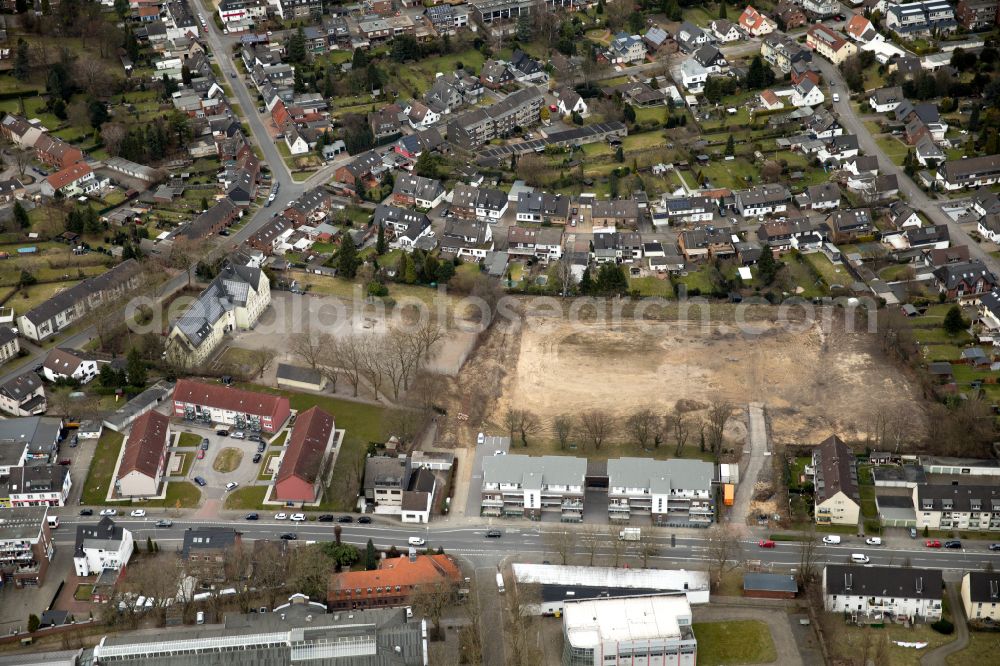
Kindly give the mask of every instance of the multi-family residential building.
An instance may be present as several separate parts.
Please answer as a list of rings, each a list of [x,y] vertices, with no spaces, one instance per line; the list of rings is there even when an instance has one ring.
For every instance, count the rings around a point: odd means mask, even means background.
[[[509,23],[516,20],[523,15],[528,15],[535,11],[537,4],[534,0],[473,0],[468,4],[471,6],[473,19],[479,24],[485,26],[491,26],[495,24]]]
[[[266,273],[261,269],[227,263],[212,282],[174,323],[169,332],[166,347],[168,358],[189,368],[194,368],[204,363],[221,343],[228,332],[236,329],[247,330],[253,328],[271,302],[270,283]]]
[[[411,174],[401,174],[395,179],[392,197],[393,204],[404,206],[414,206],[418,208],[431,209],[435,207],[443,201],[446,193],[440,181],[436,179],[427,178]]]
[[[102,274],[82,281],[73,286],[58,293],[18,318],[18,328],[21,335],[35,342],[40,342],[69,326],[88,314],[95,308],[125,294],[138,286],[142,269],[139,263],[133,259],[129,259]]]
[[[642,62],[646,56],[646,47],[640,35],[631,35],[623,32],[617,34],[612,41],[607,52],[610,64],[631,64]]]
[[[821,23],[811,25],[807,32],[806,44],[816,52],[835,64],[839,65],[851,56],[858,52],[858,47],[840,33],[835,31]]]
[[[1000,621],[1000,573],[989,571],[973,571],[965,574],[962,579],[961,588],[961,595],[966,617],[970,621],[988,621],[995,622]]]
[[[0,582],[7,586],[12,580],[16,588],[31,587],[39,587],[43,584],[47,570],[55,551],[55,545],[50,532],[47,520],[48,506],[21,508],[0,508]]]
[[[185,379],[180,379],[175,386],[173,396],[173,417],[208,424],[218,424],[267,433],[277,433],[292,415],[288,397],[273,395]]]
[[[336,431],[334,417],[316,405],[297,415],[295,423],[282,451],[274,484],[272,499],[283,502],[288,506],[314,503],[320,499],[328,461],[334,445]]]
[[[148,411],[133,422],[116,475],[115,484],[115,494],[121,498],[152,497],[160,493],[164,477],[167,470],[168,448],[170,441],[169,417],[154,411]]]
[[[569,196],[562,194],[554,194],[543,192],[531,192],[522,194],[518,199],[516,218],[517,222],[541,224],[555,224],[566,225],[569,221],[571,200]]]
[[[546,227],[536,228],[513,226],[508,228],[508,251],[509,255],[533,256],[545,263],[560,259],[563,254],[562,240],[563,232],[561,228]]]
[[[901,4],[890,4],[886,9],[884,20],[885,27],[903,38],[911,38],[923,36],[929,36],[933,31],[937,34],[946,34],[954,31],[957,27],[953,6],[945,0],[922,0],[924,1]]]
[[[974,31],[989,29],[996,25],[999,17],[997,0],[959,0],[956,9],[955,15],[958,22],[965,30]]]
[[[943,582],[941,570],[899,567],[828,565],[823,570],[823,586],[824,604],[827,611],[854,616],[886,620],[918,622],[934,622],[941,618],[942,610]]]
[[[813,451],[812,459],[815,493],[814,517],[817,524],[857,525],[860,506],[856,458],[850,448],[837,436],[833,435],[825,440]]]
[[[626,666],[634,664],[647,664],[651,666],[694,666],[697,662],[697,641],[693,630],[691,609],[686,597],[671,595],[645,595],[629,597],[568,600],[563,606],[563,664],[571,666]]]
[[[8,326],[0,326],[0,365],[18,356],[20,352],[20,345],[18,335]]]
[[[748,5],[739,17],[738,22],[739,26],[749,35],[753,37],[760,37],[774,32],[777,28],[776,22],[758,11],[753,7]]]
[[[0,506],[11,507],[46,506],[56,507],[65,506],[72,484],[70,471],[66,466],[53,464],[10,467],[6,474],[0,474]]]
[[[558,456],[532,456],[511,454],[487,456],[483,458],[483,480],[481,492],[481,516],[510,516],[525,517],[532,520],[540,520],[544,511],[558,515],[562,522],[581,522],[583,517],[583,506],[587,460],[582,458]]]
[[[660,460],[627,457],[609,460],[607,464],[608,480],[609,516],[612,521],[629,521],[632,515],[649,515],[655,525],[698,527],[709,526],[714,520],[715,511],[713,482],[715,478],[714,465],[703,461],[678,459]]]
[[[19,417],[28,417],[44,413],[47,408],[44,387],[39,375],[32,370],[28,370],[0,385],[0,411]]]
[[[840,4],[835,0],[802,0],[802,6],[803,10],[815,18],[819,18],[823,19],[828,18],[836,14],[840,11]]]
[[[352,571],[331,575],[327,593],[327,605],[331,611],[379,608],[408,605],[416,592],[425,587],[436,587],[442,585],[456,587],[462,581],[462,574],[451,555],[413,555],[382,559],[377,569],[368,571]]]
[[[227,553],[242,545],[242,533],[231,528],[199,526],[185,530],[181,549],[180,564],[187,575],[194,576],[202,583],[220,583],[228,580],[230,574],[242,577],[244,572],[227,572]]]
[[[803,47],[797,42],[783,33],[771,33],[764,37],[761,43],[761,55],[766,61],[784,73],[789,73],[795,63],[811,61],[812,57],[811,51]]]
[[[938,168],[936,179],[936,186],[951,191],[965,188],[989,186],[1000,182],[1000,154],[952,160],[948,160]]]
[[[275,12],[281,19],[288,20],[307,18],[321,18],[323,6],[321,0],[267,0]]]
[[[754,217],[787,211],[787,204],[791,197],[789,190],[783,184],[765,184],[753,189],[735,192],[734,197],[736,210],[744,217]]]
[[[998,284],[998,280],[981,261],[977,260],[950,264],[938,267],[933,274],[938,283],[940,293],[944,294],[947,299],[961,299],[989,292],[996,288]]]
[[[134,540],[131,532],[118,525],[109,517],[105,516],[95,525],[77,525],[74,552],[74,567],[77,576],[82,577],[100,574],[106,570],[121,571],[127,564],[134,550]]]
[[[505,137],[512,133],[515,127],[530,127],[539,121],[543,97],[536,87],[528,87],[512,93],[499,102],[467,112],[449,122],[447,130],[448,139],[464,149],[473,150],[496,137]]]
[[[487,221],[480,219],[448,219],[439,241],[441,252],[452,255],[458,258],[476,261],[484,259],[494,246],[492,229]]]
[[[979,477],[981,484],[951,483],[944,484],[934,483],[917,484],[913,490],[913,499],[916,515],[916,524],[918,528],[941,529],[945,530],[958,529],[986,530],[993,531],[1000,530],[1000,487],[986,483],[997,477]]]

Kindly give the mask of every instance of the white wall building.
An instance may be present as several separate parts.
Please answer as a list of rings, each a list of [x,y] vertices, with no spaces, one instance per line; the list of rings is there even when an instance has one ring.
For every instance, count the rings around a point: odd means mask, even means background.
[[[608,476],[609,516],[612,521],[628,521],[632,515],[651,515],[655,524],[685,526],[707,526],[714,521],[714,494],[712,485],[715,474],[714,465],[703,461],[675,459],[669,460],[655,460],[644,458],[620,458],[607,461]]]
[[[933,622],[941,618],[943,589],[942,572],[937,569],[920,569],[900,567],[884,567],[829,565],[823,571],[823,591],[826,610],[831,612],[857,614],[875,618],[908,618],[912,621],[922,621]]]
[[[134,549],[133,533],[117,525],[106,515],[97,525],[78,525],[74,553],[74,566],[77,576],[87,576],[100,574],[105,569],[119,570],[128,563]]]

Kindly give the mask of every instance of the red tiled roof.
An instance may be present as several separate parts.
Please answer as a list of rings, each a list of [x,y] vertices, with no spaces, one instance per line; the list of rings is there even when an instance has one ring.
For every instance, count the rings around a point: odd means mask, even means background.
[[[118,475],[119,479],[132,471],[137,471],[147,476],[155,479],[166,447],[169,422],[169,418],[155,411],[149,411],[138,418],[134,423],[126,443]]]
[[[300,479],[311,485],[315,482],[320,472],[322,460],[326,447],[335,428],[333,416],[315,406],[297,416],[276,480],[276,485],[280,485],[283,480],[293,477]]]
[[[84,162],[77,162],[77,163],[54,173],[47,177],[47,181],[55,190],[59,190],[93,172],[91,167]]]
[[[273,395],[224,386],[220,384],[210,384],[181,378],[176,384],[173,397],[175,402],[212,407],[242,413],[271,417],[280,412],[286,412],[289,408],[288,397]]]
[[[398,595],[394,588],[399,585],[402,590],[423,585],[431,585],[443,582],[457,583],[461,581],[461,572],[449,555],[418,555],[412,562],[405,556],[383,560],[379,569],[370,571],[354,571],[335,574],[331,577],[328,593],[328,597],[331,602],[339,598],[348,598],[345,591],[351,590],[350,600],[358,601],[369,599],[376,599],[381,596],[393,597]],[[382,588],[383,593],[379,594],[376,588]],[[339,595],[342,590],[345,594]]]

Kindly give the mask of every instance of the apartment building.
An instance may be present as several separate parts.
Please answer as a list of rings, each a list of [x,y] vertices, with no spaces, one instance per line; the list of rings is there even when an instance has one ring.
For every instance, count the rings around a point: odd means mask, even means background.
[[[481,25],[488,26],[497,23],[515,21],[522,15],[528,15],[537,8],[536,0],[472,0],[469,4],[472,9],[472,18]]]
[[[402,206],[413,206],[424,209],[432,209],[443,201],[446,193],[440,181],[436,179],[427,178],[412,174],[401,174],[395,179],[392,200],[395,205]]]
[[[988,485],[987,482],[998,477],[977,477],[983,483],[963,485],[929,483],[916,485],[913,489],[913,502],[916,514],[916,523],[918,528],[939,529],[967,529],[988,531],[1000,531],[1000,485]]]
[[[124,498],[135,497],[152,497],[159,493],[166,469],[170,436],[169,417],[154,411],[148,411],[134,421],[125,445],[115,482],[115,490],[117,495]]]
[[[814,518],[817,524],[857,525],[860,506],[856,458],[850,448],[838,437],[834,435],[825,440],[813,451],[812,460],[815,494]]]
[[[954,10],[951,4],[944,0],[925,0],[925,1],[902,4],[890,4],[887,8],[885,13],[884,24],[887,29],[891,30],[901,38],[910,39],[923,36],[930,36],[932,32],[940,35],[952,32],[957,28]]]
[[[765,184],[753,189],[735,192],[734,197],[736,210],[744,217],[753,217],[785,212],[791,195],[787,187],[781,184]]]
[[[495,138],[508,136],[517,127],[530,127],[538,122],[543,99],[538,89],[533,86],[516,91],[495,104],[466,112],[448,123],[447,132],[448,140],[467,150],[473,150]]]
[[[543,192],[521,193],[518,198],[516,216],[516,222],[521,223],[566,225],[569,221],[571,200],[568,195]]]
[[[0,508],[0,584],[6,585],[12,582],[17,588],[42,586],[48,567],[54,554],[55,548],[47,521],[48,506],[21,508]]]
[[[858,47],[844,36],[821,23],[816,23],[807,30],[806,44],[815,51],[835,64],[839,65],[851,56],[858,52]]]
[[[715,466],[704,461],[679,459],[659,460],[627,457],[609,460],[607,464],[608,478],[609,516],[612,521],[628,522],[633,515],[650,515],[654,524],[687,527],[707,527],[715,521],[715,509],[713,483],[715,479]]]
[[[961,588],[961,596],[967,619],[972,622],[981,621],[987,621],[996,622],[1000,621],[1000,573],[989,571],[973,571],[965,574],[962,579]]]
[[[100,574],[108,569],[120,571],[126,566],[134,550],[134,540],[131,532],[118,525],[109,517],[105,516],[95,525],[77,525],[74,552],[74,566],[76,575],[82,577]]]
[[[443,254],[448,253],[460,258],[478,261],[486,258],[487,254],[494,249],[492,228],[486,221],[473,219],[448,219],[439,240],[439,245]]]
[[[0,506],[11,507],[49,506],[54,507],[65,506],[72,484],[70,472],[67,466],[53,464],[10,467],[6,474],[0,475]]]
[[[230,331],[252,329],[271,302],[270,285],[267,275],[261,269],[227,263],[212,282],[186,310],[171,327],[166,344],[166,352],[169,358],[187,368],[195,368],[206,362]]]
[[[950,191],[966,188],[989,186],[1000,182],[1000,154],[953,160],[948,160],[938,168],[936,179],[937,187]]]
[[[998,23],[998,0],[960,0],[957,5],[955,15],[958,23],[965,29],[971,31],[988,30]]]
[[[487,456],[483,461],[483,480],[481,494],[481,516],[513,516],[541,520],[542,512],[549,512],[559,516],[562,522],[581,522],[583,517],[583,506],[587,461],[583,458],[556,456],[532,456],[511,454]]]
[[[517,226],[513,226],[508,228],[508,253],[512,256],[516,255],[525,256],[533,256],[546,263],[550,261],[559,259],[563,256],[562,235],[562,228],[533,228]]]
[[[278,471],[275,477],[272,499],[286,503],[286,506],[317,502],[322,495],[324,474],[327,470],[327,464],[335,443],[336,428],[333,415],[315,406],[298,414],[280,458]]]
[[[942,572],[938,569],[922,569],[903,567],[828,565],[823,570],[823,592],[826,611],[884,620],[920,622],[933,622],[941,619],[943,590]]]
[[[288,397],[273,395],[181,378],[174,387],[173,400],[173,417],[210,424],[214,423],[273,434],[279,431],[292,414]]]

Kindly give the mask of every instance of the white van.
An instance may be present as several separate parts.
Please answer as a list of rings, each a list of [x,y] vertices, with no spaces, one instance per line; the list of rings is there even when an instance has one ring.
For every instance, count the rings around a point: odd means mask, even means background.
[[[199,625],[205,624],[205,615],[204,611],[198,611],[196,617],[196,623]]]
[[[420,537],[408,537],[408,544],[411,546],[422,546],[426,543],[424,539]]]
[[[824,544],[836,545],[841,543],[841,536],[837,535],[827,535],[822,538]]]
[[[861,554],[856,553],[851,555],[851,559],[852,563],[861,564],[866,564],[870,561],[868,556]]]

